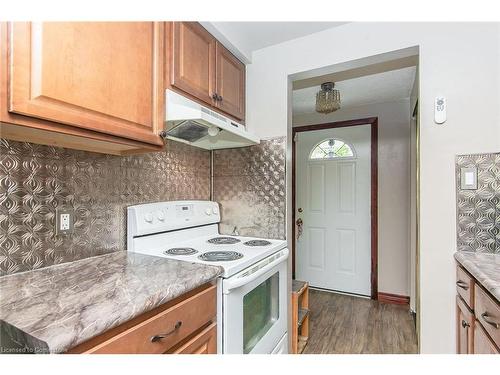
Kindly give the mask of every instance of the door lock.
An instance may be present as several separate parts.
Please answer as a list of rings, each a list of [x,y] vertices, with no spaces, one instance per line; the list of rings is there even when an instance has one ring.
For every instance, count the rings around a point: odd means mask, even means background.
[[[302,208],[298,208],[298,212],[301,213],[303,212],[303,209]]]
[[[299,217],[296,221],[297,229],[297,240],[299,239],[302,234],[303,230],[303,220],[300,218]]]

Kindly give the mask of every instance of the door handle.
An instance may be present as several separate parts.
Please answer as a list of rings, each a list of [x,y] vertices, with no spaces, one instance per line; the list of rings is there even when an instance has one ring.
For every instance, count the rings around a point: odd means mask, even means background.
[[[160,341],[165,338],[171,335],[181,328],[182,324],[182,321],[177,321],[174,327],[169,331],[165,333],[157,334],[151,337],[150,340],[152,342],[156,342]]]
[[[303,220],[300,218],[299,217],[296,221],[297,229],[297,240],[299,239],[302,234],[303,230]]]
[[[461,280],[458,280],[456,283],[457,286],[465,290],[468,290],[469,288],[468,284],[465,282]]]
[[[500,323],[495,321],[489,316],[487,312],[485,312],[481,314],[481,316],[485,322],[494,327],[495,329],[499,329],[500,327]]]

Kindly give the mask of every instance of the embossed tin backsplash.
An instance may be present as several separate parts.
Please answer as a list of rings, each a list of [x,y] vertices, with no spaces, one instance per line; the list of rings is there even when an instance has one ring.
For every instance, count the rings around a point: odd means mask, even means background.
[[[210,152],[175,142],[169,142],[164,152],[122,157],[12,141],[0,139],[0,274],[19,272],[125,249],[126,235],[126,209],[128,205],[166,200],[189,199],[210,199]],[[74,233],[69,236],[55,236],[55,207],[71,206],[75,212]]]
[[[235,149],[218,150],[214,151],[214,200],[221,204],[222,212],[221,232],[225,234],[231,234],[235,226],[240,235],[280,239],[285,239],[285,193],[286,137],[274,138],[276,139],[262,141],[260,145]]]
[[[500,254],[500,152],[491,154],[463,155],[456,157],[457,214],[457,250]],[[472,168],[477,169],[477,189],[469,190],[461,189],[461,168]]]

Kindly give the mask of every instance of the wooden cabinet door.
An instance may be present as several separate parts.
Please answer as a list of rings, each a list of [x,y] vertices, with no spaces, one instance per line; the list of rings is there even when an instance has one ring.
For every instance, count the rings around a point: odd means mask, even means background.
[[[173,53],[171,72],[171,84],[198,99],[210,105],[215,104],[212,96],[215,92],[215,57],[216,41],[212,35],[196,22],[174,22],[172,33],[172,55]]]
[[[464,313],[457,302],[457,322],[456,320],[457,328],[457,354],[470,354],[471,350],[472,342],[472,325],[473,323],[470,318],[471,316],[470,314]]]
[[[480,323],[476,322],[474,332],[474,354],[500,354],[499,350],[488,336],[485,331],[482,327]]]
[[[162,143],[158,134],[158,126],[162,123],[163,103],[162,77],[164,56],[161,52],[163,44],[163,24],[150,22],[17,22],[10,25],[9,41],[11,49],[8,80],[10,90],[9,111],[15,113],[127,138],[158,145]]]
[[[210,325],[189,341],[180,347],[173,351],[174,354],[217,354],[217,327],[215,322]]]
[[[217,102],[217,106],[222,110],[240,120],[243,120],[245,116],[245,65],[242,63],[223,46],[217,41],[216,56],[216,91],[219,96],[219,100]]]

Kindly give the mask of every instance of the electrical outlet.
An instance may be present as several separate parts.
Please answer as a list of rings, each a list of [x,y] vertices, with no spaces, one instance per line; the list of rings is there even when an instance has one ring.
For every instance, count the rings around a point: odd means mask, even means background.
[[[56,209],[56,235],[65,235],[73,233],[73,218],[74,214],[71,209],[59,208],[61,209]]]

